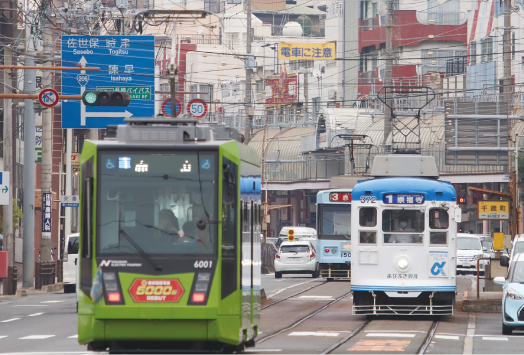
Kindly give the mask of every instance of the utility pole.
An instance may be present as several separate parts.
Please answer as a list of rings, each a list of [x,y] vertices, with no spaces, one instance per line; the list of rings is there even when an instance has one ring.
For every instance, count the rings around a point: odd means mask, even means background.
[[[393,42],[392,38],[393,24],[394,9],[392,0],[387,0],[386,28],[386,48],[385,52],[386,60],[386,65],[384,82],[384,86],[392,86],[393,60]],[[388,137],[391,133],[391,126],[392,122],[391,111],[388,107],[384,107],[384,132],[383,145],[385,149]],[[390,89],[385,89],[386,98],[391,98],[391,93]],[[392,107],[391,99],[387,100],[388,106]]]
[[[52,111],[54,110],[49,108],[42,111],[42,157],[41,170],[42,174],[41,179],[41,193],[43,198],[45,193],[52,193]],[[53,52],[52,34],[51,25],[44,16],[43,20],[43,52],[44,56],[52,56]],[[40,261],[45,262],[52,261],[51,252],[52,244],[51,237],[51,233],[45,233],[42,231],[40,250]],[[53,86],[52,80],[53,76],[49,70],[44,70],[42,79],[43,88],[49,88]],[[43,66],[52,66],[47,60]],[[42,211],[43,211],[44,202],[42,198]],[[52,231],[52,225],[49,230]],[[51,217],[48,221],[52,221]]]
[[[175,20],[173,24],[172,49],[171,47],[171,57],[169,69],[170,78],[169,79],[170,83],[171,103],[171,117],[174,118],[176,117],[177,108],[176,99],[176,75],[177,69],[176,62],[175,57],[176,59],[177,29],[177,21]]]
[[[35,122],[35,113],[33,99],[28,98],[24,100],[24,141],[25,145],[24,154],[24,165],[26,168],[24,171],[24,181],[23,186],[24,190],[23,207],[23,286],[25,288],[34,286],[34,237],[35,211],[34,207],[35,195]],[[25,74],[24,77],[25,82],[24,86],[25,90],[28,94],[36,94],[36,69],[24,69]],[[33,56],[36,52],[30,52],[26,51],[25,65],[30,67],[35,65]]]
[[[252,28],[251,19],[252,15],[251,10],[252,4],[252,0],[246,0],[247,14],[247,29],[246,52],[246,58],[245,65],[246,71],[245,94],[245,128],[244,132],[245,140],[245,144],[249,143],[251,139],[252,123],[252,112],[253,108],[251,104],[252,80],[253,69],[252,68],[251,54],[252,36],[251,37]]]
[[[504,0],[504,22],[503,45],[504,78],[503,98],[506,103],[508,108],[508,112],[511,112],[512,102],[512,87],[511,82],[512,78],[511,69],[511,56],[512,52],[511,37],[511,15],[512,9],[511,4],[511,0]]]
[[[7,278],[3,283],[3,295],[13,294],[13,289],[12,285],[13,279],[14,254],[13,243],[13,203],[12,192],[14,185],[12,184],[13,179],[13,157],[12,153],[13,143],[13,137],[12,124],[13,120],[12,113],[12,99],[4,99],[3,110],[4,119],[3,132],[4,139],[3,142],[3,152],[4,168],[3,170],[10,173],[10,182],[8,183],[11,188],[7,191],[9,204],[3,207],[3,224],[4,246],[3,250],[8,252],[8,273]],[[11,93],[12,75],[13,71],[4,70],[4,93]],[[4,64],[11,64],[12,58],[11,48],[5,45],[4,50]]]

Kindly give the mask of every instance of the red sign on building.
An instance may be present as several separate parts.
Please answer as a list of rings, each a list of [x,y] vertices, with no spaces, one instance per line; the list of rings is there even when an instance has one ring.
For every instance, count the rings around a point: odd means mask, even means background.
[[[178,302],[184,293],[184,289],[178,279],[135,279],[128,291],[135,302]]]

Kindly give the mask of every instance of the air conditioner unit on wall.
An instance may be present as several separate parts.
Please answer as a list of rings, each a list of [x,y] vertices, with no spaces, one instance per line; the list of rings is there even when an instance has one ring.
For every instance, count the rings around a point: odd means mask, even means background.
[[[335,89],[329,89],[328,92],[328,99],[336,99],[336,95],[337,93]]]

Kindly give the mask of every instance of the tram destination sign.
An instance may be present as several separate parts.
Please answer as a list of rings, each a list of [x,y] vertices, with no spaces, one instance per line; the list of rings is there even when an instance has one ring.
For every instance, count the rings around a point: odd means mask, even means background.
[[[483,220],[508,220],[509,216],[510,206],[509,201],[486,201],[480,200],[477,205],[478,211],[478,219]]]
[[[384,194],[383,202],[386,204],[423,204],[425,200],[424,195],[422,194],[386,194],[385,196]]]
[[[338,192],[332,192],[331,194],[330,192],[329,198],[330,202],[351,202],[352,195],[350,194],[352,193]]]

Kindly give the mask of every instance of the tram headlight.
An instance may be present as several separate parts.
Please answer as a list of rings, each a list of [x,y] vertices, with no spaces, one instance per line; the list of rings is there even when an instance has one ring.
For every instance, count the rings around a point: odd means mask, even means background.
[[[409,264],[407,260],[402,258],[397,261],[397,264],[398,268],[402,269],[406,269],[407,268]]]

